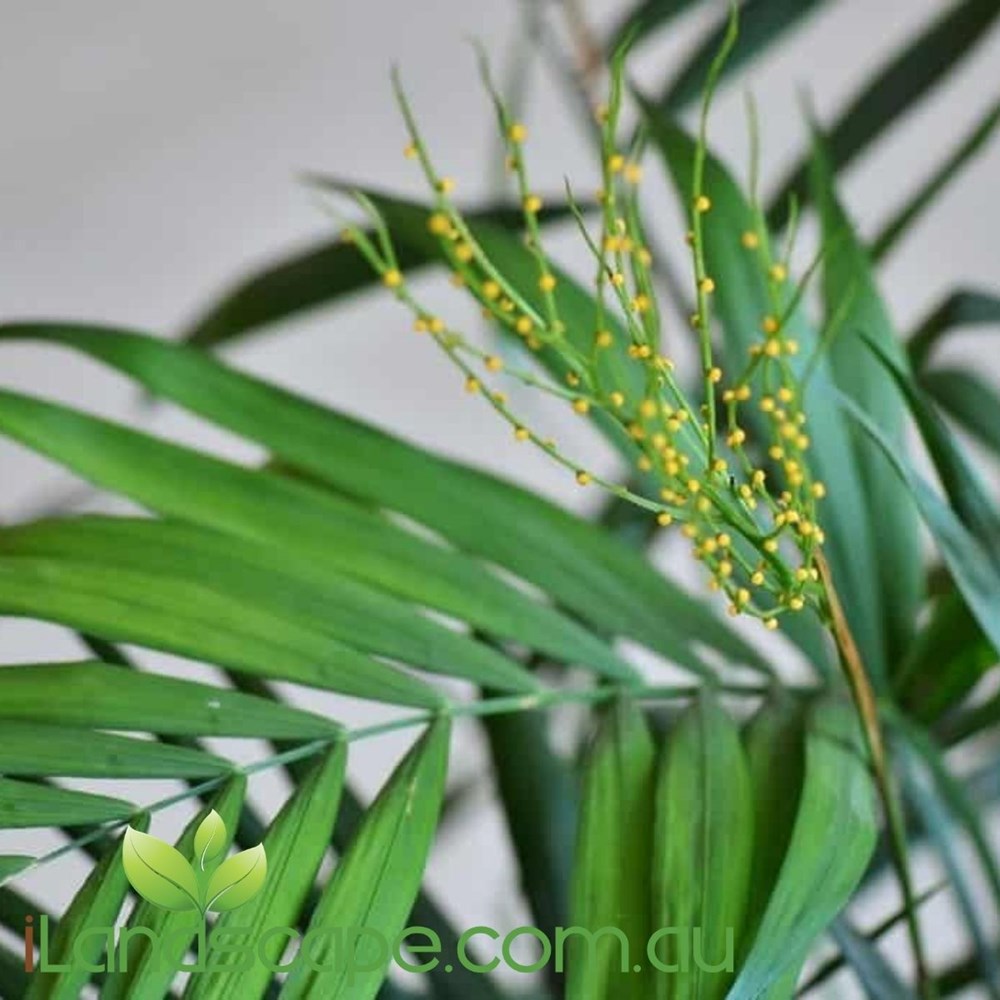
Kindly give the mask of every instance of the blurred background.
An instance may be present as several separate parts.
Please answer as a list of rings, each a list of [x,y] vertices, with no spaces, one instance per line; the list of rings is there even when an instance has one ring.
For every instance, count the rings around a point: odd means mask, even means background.
[[[67,318],[111,323],[174,337],[241,274],[300,245],[328,238],[337,224],[297,177],[307,169],[415,196],[424,194],[418,170],[401,155],[405,139],[389,86],[389,67],[398,64],[437,160],[470,202],[499,195],[494,120],[479,82],[470,38],[487,46],[498,81],[525,93],[522,112],[530,132],[528,159],[536,189],[558,195],[567,177],[581,193],[595,189],[597,169],[563,79],[538,44],[538,17],[548,23],[551,43],[570,53],[578,43],[555,4],[510,0],[294,0],[249,0],[20,3],[0,0],[3,53],[0,68],[3,150],[0,191],[0,316],[14,318]],[[409,334],[409,320],[385,294],[374,293],[255,336],[224,352],[231,362],[455,457],[481,464],[580,509],[597,498],[578,492],[565,472],[513,443],[508,429],[464,397],[456,374],[428,342]],[[743,93],[751,90],[759,103],[764,189],[772,188],[808,142],[801,102],[808,100],[821,122],[831,120],[869,77],[921,24],[952,5],[936,0],[839,0],[803,19],[768,56],[723,86],[713,115],[710,141],[743,178],[749,158]],[[1000,264],[1000,142],[994,142],[967,167],[880,269],[882,289],[901,333],[907,331],[956,285],[996,287]],[[863,235],[873,235],[999,95],[1000,31],[994,30],[949,78],[842,175],[841,192]],[[167,407],[149,410],[123,381],[76,356],[40,347],[4,346],[0,384],[60,400],[237,458],[257,459],[254,449]],[[480,788],[445,831],[429,876],[462,924],[517,925],[524,908],[510,891],[511,869],[503,826]],[[0,439],[0,518],[11,521],[48,506],[94,507],[66,474]],[[703,4],[637,50],[630,72],[640,85],[653,90],[674,73],[678,58],[717,21],[723,4]],[[72,635],[54,627],[0,619],[2,659],[15,663],[82,655]],[[686,264],[677,205],[662,177],[651,167],[644,197],[681,274]],[[406,742],[402,737],[367,743],[352,766],[362,787],[374,788]],[[26,879],[26,886],[62,906],[84,871],[69,858]],[[564,444],[613,459],[603,444],[562,412],[541,414]],[[579,0],[575,7],[591,30],[602,36],[632,6],[616,0]],[[972,331],[950,339],[947,350],[1000,370],[995,344]],[[564,229],[553,241],[554,253],[574,268],[589,261],[573,231]],[[475,327],[475,314],[433,277],[427,292]],[[480,747],[469,731],[467,754],[456,754],[456,782],[475,773]],[[270,813],[283,789],[278,778],[262,777],[254,792]],[[934,904],[931,917],[947,951],[950,903]],[[36,850],[43,839],[32,833],[3,848]],[[165,667],[194,674],[197,668],[162,656]],[[812,235],[807,225],[799,264],[806,262]],[[181,813],[156,832],[181,826]]]

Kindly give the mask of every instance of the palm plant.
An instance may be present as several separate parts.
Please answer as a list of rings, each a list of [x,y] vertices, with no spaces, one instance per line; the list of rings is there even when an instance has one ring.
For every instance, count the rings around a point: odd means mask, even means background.
[[[985,143],[1000,117],[995,106],[870,244],[860,239],[836,192],[837,174],[950,72],[1000,15],[996,0],[963,0],[917,34],[828,126],[814,125],[812,147],[765,205],[753,161],[746,190],[710,149],[710,103],[716,88],[821,4],[753,0],[717,25],[660,96],[630,90],[625,57],[695,4],[646,0],[604,41],[582,32],[586,59],[567,78],[591,134],[604,181],[595,203],[568,192],[546,206],[529,185],[526,130],[484,73],[517,200],[468,210],[458,206],[397,81],[412,157],[431,186],[426,205],[317,176],[322,197],[348,192],[361,214],[337,238],[247,277],[177,340],[63,321],[5,324],[0,339],[61,345],[112,368],[146,391],[264,448],[264,466],[240,465],[28,394],[0,391],[0,432],[111,494],[135,502],[144,515],[44,515],[0,530],[0,613],[57,623],[78,634],[86,660],[7,666],[0,674],[0,827],[62,829],[66,843],[45,856],[0,855],[0,923],[19,938],[46,919],[49,973],[0,944],[0,992],[9,997],[412,997],[724,998],[779,998],[826,989],[847,968],[868,997],[952,996],[972,986],[1000,998],[1000,875],[988,824],[998,796],[1000,701],[988,688],[1000,645],[1000,512],[961,435],[999,452],[1000,397],[977,372],[933,365],[933,349],[958,326],[1000,320],[1000,298],[958,289],[908,337],[899,336],[879,295],[876,270],[924,209]],[[608,494],[598,518],[587,520],[513,485],[227,366],[214,350],[298,313],[381,285],[412,311],[414,325],[459,368],[467,389],[584,488]],[[422,882],[448,792],[449,735],[454,726],[481,726],[539,946],[566,940],[566,968],[503,956],[520,975],[513,984],[485,968],[450,962],[463,935]],[[188,910],[130,898],[129,867],[158,813],[187,801],[197,809],[176,845],[182,856],[264,845],[269,873],[258,893],[210,919],[210,930],[247,933],[262,960],[243,964],[211,952],[212,969],[178,977],[178,962],[203,945]],[[689,223],[690,281],[667,269],[645,222],[641,171],[659,159]],[[619,452],[624,470],[611,475],[553,442],[522,405],[537,390],[593,421]],[[443,956],[417,979],[391,978],[359,938],[340,956],[333,929],[372,927],[391,940],[410,925],[434,933]],[[417,274],[444,265],[482,310],[490,330],[484,347],[425,306]],[[59,918],[19,889],[18,876],[74,851],[94,859],[91,873]],[[346,762],[383,734],[400,730],[415,741],[370,805],[344,784]],[[693,595],[648,560],[654,536],[682,532],[720,597]],[[942,966],[920,916],[927,900],[947,892],[957,903],[968,953]],[[572,279],[543,248],[549,227],[575,223],[593,261],[591,287]],[[183,779],[185,790],[156,801],[112,798],[60,779]],[[309,708],[313,689],[389,707],[377,723],[352,729]],[[245,797],[255,775],[281,768],[292,788],[276,816],[262,815]],[[173,653],[221,671],[198,682],[148,669],[142,650]],[[798,219],[810,210],[820,219],[821,249],[804,267],[795,251]],[[313,932],[321,961],[275,970],[291,938]],[[899,886],[899,905],[877,924],[865,904],[879,880]],[[627,650],[638,646],[673,665],[677,681],[655,684]],[[553,749],[553,710],[574,706],[573,753]],[[240,764],[223,738],[267,740],[265,755]],[[931,852],[947,877],[934,883],[913,870],[913,848]],[[908,972],[886,958],[883,939],[905,926]],[[692,136],[676,120],[700,96],[699,127]],[[913,429],[938,481],[931,485],[912,452]],[[591,945],[568,927],[617,930]],[[680,336],[662,317],[682,309],[691,329]],[[120,945],[138,927],[170,943],[156,950],[140,935]],[[785,666],[794,657],[810,667],[805,681]],[[622,108],[631,103],[639,124],[627,133]],[[116,944],[128,967],[105,961]],[[693,344],[694,364],[674,360]]]

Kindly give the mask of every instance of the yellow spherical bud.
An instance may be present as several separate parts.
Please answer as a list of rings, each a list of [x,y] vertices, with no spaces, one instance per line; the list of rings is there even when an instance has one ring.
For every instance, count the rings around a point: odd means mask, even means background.
[[[525,336],[531,333],[533,329],[533,324],[531,319],[526,316],[520,316],[515,323],[515,328],[517,333],[523,336]]]
[[[716,366],[709,369],[706,376],[711,383],[716,384],[720,382],[723,374],[721,368]]]
[[[700,213],[706,213],[711,209],[712,205],[710,198],[703,194],[695,198],[694,205],[695,210]]]
[[[530,214],[536,214],[542,209],[542,200],[538,195],[532,194],[525,197],[523,203],[524,210]]]
[[[484,363],[487,369],[493,372],[497,372],[503,369],[504,364],[502,359],[495,355],[489,355],[484,359]]]
[[[544,292],[551,292],[556,286],[556,278],[552,275],[547,273],[540,276],[538,284],[540,289]]]
[[[625,397],[623,393],[619,391],[612,391],[609,395],[609,400],[615,408],[620,408],[625,403]]]
[[[705,276],[699,283],[699,290],[705,294],[710,294],[714,292],[716,287],[714,280],[710,277]]]
[[[818,499],[823,499],[826,495],[826,488],[823,482],[817,481],[812,484],[811,492],[814,497]]]
[[[773,617],[768,618],[764,619],[764,624],[767,629],[771,631],[777,630],[779,623],[777,618]]]
[[[787,270],[783,264],[777,263],[769,268],[769,273],[772,279],[777,282],[783,282],[787,277]]]
[[[439,192],[443,194],[449,194],[455,189],[455,182],[453,178],[447,177],[441,177],[436,186]]]
[[[416,158],[418,154],[418,149],[414,143],[410,143],[404,147],[403,154],[405,158],[410,159]]]
[[[515,428],[514,435],[516,440],[520,442],[527,441],[530,437],[530,433],[524,426],[519,426]]]
[[[573,401],[572,406],[573,410],[577,413],[583,415],[587,414],[590,408],[590,404],[588,400],[583,398],[578,398]]]
[[[596,344],[600,349],[609,348],[613,343],[613,336],[611,332],[606,330],[602,330],[597,332],[595,339]]]
[[[761,325],[763,330],[766,334],[771,335],[777,332],[779,328],[779,322],[777,318],[772,315],[769,315],[764,317]]]
[[[630,162],[624,167],[624,176],[627,182],[631,184],[636,185],[640,183],[642,179],[643,173],[642,167],[638,163]]]
[[[444,236],[448,235],[451,230],[451,223],[447,215],[443,213],[433,213],[428,219],[427,225],[430,232],[435,235]]]
[[[499,284],[495,281],[491,280],[487,280],[481,287],[482,295],[488,300],[492,301],[497,299],[501,294],[501,289]]]
[[[744,248],[749,249],[756,249],[759,245],[759,238],[756,232],[748,230],[741,235],[741,243]]]
[[[524,142],[527,137],[527,130],[525,125],[519,122],[515,122],[510,125],[507,132],[508,138],[512,143],[519,144]]]
[[[657,523],[662,527],[668,526],[673,522],[673,518],[671,514],[667,512],[660,512],[657,516]]]
[[[480,391],[481,385],[478,379],[470,375],[465,382],[465,388],[468,393],[476,393]]]
[[[440,317],[431,317],[428,322],[428,327],[431,333],[436,334],[442,334],[445,330],[445,323]]]
[[[592,478],[590,474],[583,470],[578,470],[575,475],[577,484],[581,486],[585,486],[589,484]]]
[[[610,173],[617,173],[621,172],[625,165],[625,158],[622,154],[616,153],[609,156],[607,165]]]
[[[389,269],[384,272],[382,276],[383,284],[387,287],[392,288],[396,288],[402,285],[403,281],[403,277],[399,270],[395,269]]]

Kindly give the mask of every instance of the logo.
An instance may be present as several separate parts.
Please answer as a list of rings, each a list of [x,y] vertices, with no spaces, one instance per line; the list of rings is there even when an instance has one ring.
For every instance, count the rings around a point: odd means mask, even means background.
[[[128,880],[139,895],[152,904],[170,911],[197,911],[203,918],[208,911],[223,912],[234,910],[250,901],[260,892],[266,878],[267,866],[265,850],[262,844],[224,859],[228,837],[224,821],[213,809],[199,826],[195,834],[193,860],[189,861],[172,845],[128,826],[123,842],[123,866]]]

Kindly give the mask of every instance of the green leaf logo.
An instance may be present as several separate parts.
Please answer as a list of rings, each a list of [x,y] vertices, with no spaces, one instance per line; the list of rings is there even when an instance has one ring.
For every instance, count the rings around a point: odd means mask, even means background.
[[[173,911],[195,911],[203,915],[210,910],[221,912],[236,909],[252,899],[263,887],[267,870],[266,854],[262,844],[223,860],[228,840],[226,826],[220,815],[212,809],[199,826],[194,837],[194,864],[188,861],[176,848],[157,838],[128,827],[123,841],[123,865],[128,880],[139,895],[152,904]]]

